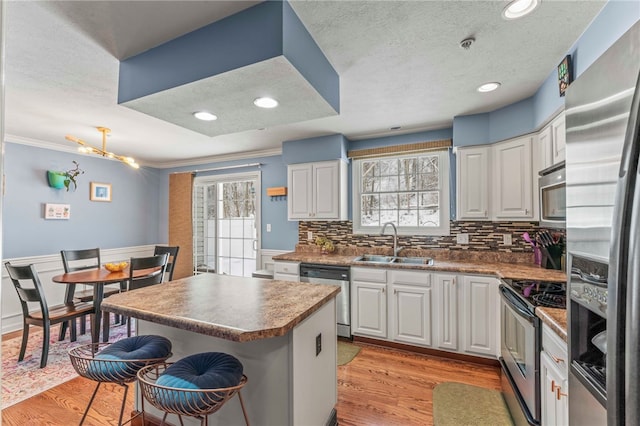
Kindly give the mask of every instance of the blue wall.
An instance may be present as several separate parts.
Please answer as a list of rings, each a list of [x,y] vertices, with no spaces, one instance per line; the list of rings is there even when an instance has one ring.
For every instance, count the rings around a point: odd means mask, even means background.
[[[7,258],[54,254],[63,249],[73,249],[99,247],[103,249],[151,244],[167,241],[160,234],[158,207],[160,187],[158,183],[158,172],[153,169],[141,168],[136,170],[116,161],[110,161],[95,157],[57,151],[10,143],[6,143],[4,156],[5,192],[3,207],[3,256]],[[72,160],[76,160],[85,173],[79,176],[77,190],[53,189],[48,186],[46,170],[68,170],[73,168]],[[70,220],[44,220],[44,203],[71,204]],[[92,181],[112,184],[112,202],[89,201],[90,185]]]
[[[347,157],[347,150],[350,143],[342,134],[334,134],[332,135],[324,136],[291,141],[286,141],[282,143],[282,155],[284,164],[291,164],[342,159],[346,161]]]

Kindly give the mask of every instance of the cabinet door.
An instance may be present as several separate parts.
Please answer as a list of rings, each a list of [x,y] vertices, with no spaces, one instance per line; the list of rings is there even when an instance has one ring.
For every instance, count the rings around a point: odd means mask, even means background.
[[[387,338],[387,305],[386,284],[378,283],[371,283],[354,281],[352,287],[352,307],[353,333],[380,338]]]
[[[553,164],[555,164],[565,160],[566,131],[565,120],[565,116],[563,112],[551,123],[551,127],[553,135],[552,152],[552,160]]]
[[[489,219],[489,205],[490,187],[489,183],[490,169],[489,157],[491,152],[490,147],[482,146],[484,147],[464,148],[459,148],[457,152],[457,180],[458,184],[457,193],[458,198],[457,205],[457,215],[458,219]]]
[[[340,180],[338,162],[321,162],[313,164],[313,177],[314,181],[313,186],[313,219],[339,219],[340,211],[339,200],[340,202]]]
[[[498,280],[492,277],[464,276],[462,285],[463,309],[463,323],[462,327],[463,339],[463,350],[469,353],[495,357],[497,353],[497,346],[499,341],[498,330]]]
[[[538,171],[545,169],[549,167],[553,164],[553,158],[552,153],[553,149],[552,138],[552,129],[550,125],[549,125],[540,132],[538,136],[538,144],[539,164]]]
[[[313,185],[312,164],[295,164],[288,166],[288,198],[287,202],[288,210],[288,220],[308,219],[312,217],[313,209],[312,197]]]
[[[541,351],[541,425],[568,425],[568,381],[556,364],[545,351]]]
[[[392,285],[392,294],[391,319],[392,339],[399,342],[431,346],[433,316],[432,313],[432,289],[427,287],[400,285]]]
[[[531,147],[532,137],[524,137],[493,145],[494,168],[494,195],[495,217],[501,219],[532,219],[534,215],[532,194],[533,190]]]
[[[435,344],[437,348],[454,351],[458,351],[458,288],[455,275],[434,274],[434,287],[436,314]]]

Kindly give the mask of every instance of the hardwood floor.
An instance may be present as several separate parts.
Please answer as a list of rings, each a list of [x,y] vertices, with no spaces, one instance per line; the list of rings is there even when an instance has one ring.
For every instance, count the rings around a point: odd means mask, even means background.
[[[439,383],[453,381],[494,389],[500,389],[499,368],[419,354],[359,343],[362,348],[356,358],[347,365],[338,367],[338,402],[336,407],[339,425],[432,425],[432,390]],[[2,410],[2,424],[7,426],[20,425],[65,425],[78,424],[95,386],[94,382],[81,378],[77,378],[6,409]],[[118,385],[102,385],[85,425],[116,425],[123,390]],[[133,410],[133,388],[129,393],[125,415]]]

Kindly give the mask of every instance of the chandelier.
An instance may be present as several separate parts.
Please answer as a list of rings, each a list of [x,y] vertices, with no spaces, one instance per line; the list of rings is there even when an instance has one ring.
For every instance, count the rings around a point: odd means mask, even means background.
[[[79,144],[78,151],[82,153],[91,153],[118,160],[134,168],[139,168],[139,164],[137,164],[133,158],[115,154],[106,150],[106,136],[112,131],[108,128],[104,127],[97,127],[97,130],[102,133],[102,149],[97,148],[88,144],[84,141],[76,137],[69,135],[64,136],[68,140]]]

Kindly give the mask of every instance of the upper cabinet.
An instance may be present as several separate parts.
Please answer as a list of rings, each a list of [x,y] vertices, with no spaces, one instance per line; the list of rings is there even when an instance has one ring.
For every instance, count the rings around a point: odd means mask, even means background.
[[[340,160],[288,165],[288,220],[347,220],[347,164]]]
[[[457,148],[457,220],[535,220],[537,213],[533,201],[533,195],[537,190],[537,181],[532,174],[532,136],[526,136],[490,145]]]
[[[565,147],[566,143],[565,122],[565,115],[563,111],[539,132],[538,139],[539,165],[539,171],[547,168],[560,162],[565,160]]]
[[[492,146],[493,154],[493,168],[494,176],[493,181],[494,185],[493,202],[495,218],[499,220],[511,219],[516,220],[525,220],[534,219],[533,196],[533,188],[534,182],[532,174],[532,136],[526,136],[495,144]]]
[[[486,220],[490,218],[489,212],[490,190],[489,192],[491,150],[491,146],[476,146],[465,148],[459,148],[457,155],[457,167],[456,169],[458,186],[457,195],[457,215],[458,219]]]

